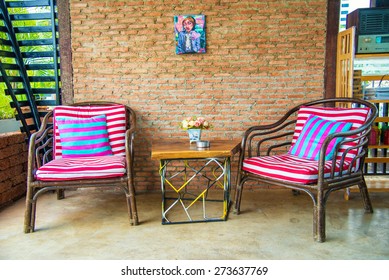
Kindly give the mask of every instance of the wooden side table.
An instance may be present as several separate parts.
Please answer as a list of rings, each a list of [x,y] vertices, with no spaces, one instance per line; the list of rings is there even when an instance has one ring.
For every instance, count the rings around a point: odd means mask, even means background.
[[[231,179],[231,157],[235,154],[240,151],[240,141],[234,140],[214,140],[210,142],[210,147],[199,149],[196,145],[183,140],[163,140],[152,144],[152,151],[151,158],[160,161],[160,167],[159,172],[161,176],[162,206],[162,224],[183,223],[217,221],[226,221],[231,201],[230,199]],[[213,217],[209,217],[207,211],[210,203],[222,203],[222,212],[220,216]],[[202,217],[193,217],[192,210],[197,207],[201,204]],[[215,198],[209,195],[212,189],[222,189],[222,192],[215,191],[223,196]],[[184,214],[177,221],[173,214],[180,212]],[[200,186],[194,184],[200,182]]]

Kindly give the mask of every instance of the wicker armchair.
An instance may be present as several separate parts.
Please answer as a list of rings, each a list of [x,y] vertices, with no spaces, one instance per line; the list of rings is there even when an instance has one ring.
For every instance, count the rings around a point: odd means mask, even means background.
[[[245,131],[241,144],[242,150],[238,164],[237,187],[234,210],[237,215],[240,211],[242,193],[244,184],[249,181],[257,181],[273,186],[279,186],[289,188],[296,192],[302,192],[308,194],[313,202],[313,234],[315,241],[324,242],[326,238],[325,229],[325,214],[326,202],[331,192],[357,185],[363,198],[365,211],[371,213],[373,211],[363,173],[364,158],[367,154],[368,138],[372,124],[377,115],[377,110],[374,105],[364,100],[344,98],[335,99],[324,99],[305,103],[291,109],[278,121],[272,124],[255,126],[251,127]],[[322,125],[334,125],[343,125],[342,129],[337,128],[329,133],[328,127],[321,131],[317,126]],[[315,147],[313,145],[320,137],[322,142]],[[342,108],[333,107],[337,104],[341,104]],[[312,122],[319,121],[319,125]]]
[[[53,190],[57,191],[58,200],[64,197],[64,190],[92,187],[117,188],[123,190],[126,196],[129,218],[132,225],[138,225],[138,217],[136,205],[133,175],[134,148],[133,142],[136,125],[136,114],[130,107],[111,102],[88,102],[86,103],[78,103],[67,106],[58,106],[44,117],[41,128],[31,136],[29,144],[27,187],[24,233],[34,232],[35,227],[36,206],[37,198],[43,193]]]

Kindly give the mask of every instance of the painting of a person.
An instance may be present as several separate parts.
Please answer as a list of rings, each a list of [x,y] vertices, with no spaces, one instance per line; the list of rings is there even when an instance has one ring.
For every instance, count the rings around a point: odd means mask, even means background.
[[[177,19],[176,28],[176,41],[177,39],[176,52],[177,54],[192,53],[198,53],[205,52],[205,48],[201,46],[201,38],[202,34],[196,31],[196,20],[194,16],[181,16],[181,24],[179,19]]]

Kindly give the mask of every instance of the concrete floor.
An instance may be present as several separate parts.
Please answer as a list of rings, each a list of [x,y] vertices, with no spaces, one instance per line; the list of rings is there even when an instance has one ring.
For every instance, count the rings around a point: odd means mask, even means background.
[[[7,260],[130,260],[291,260],[389,260],[389,192],[371,192],[371,198],[375,213],[365,215],[362,201],[358,193],[352,193],[350,201],[344,201],[342,191],[331,195],[327,205],[327,243],[314,243],[312,236],[312,204],[307,195],[293,196],[290,190],[260,190],[244,192],[240,216],[230,213],[228,220],[220,222],[167,225],[161,225],[161,193],[145,193],[137,195],[138,209],[141,225],[134,227],[128,226],[127,209],[123,194],[86,190],[80,190],[76,192],[67,192],[67,197],[63,200],[57,201],[54,193],[43,194],[38,200],[36,232],[29,234],[23,234],[24,199],[20,200],[0,212],[0,259]]]

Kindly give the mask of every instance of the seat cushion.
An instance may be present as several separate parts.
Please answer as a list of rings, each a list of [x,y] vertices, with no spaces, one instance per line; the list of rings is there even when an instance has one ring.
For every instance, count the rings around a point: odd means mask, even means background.
[[[294,155],[286,154],[282,154],[282,155],[254,157],[243,160],[243,170],[255,174],[279,180],[284,180],[295,183],[308,184],[316,183],[318,179],[318,161],[300,158]],[[324,171],[326,178],[330,175],[332,164],[332,160],[330,161],[326,161]],[[336,161],[336,167],[334,171],[339,172],[340,168],[339,161]],[[343,170],[348,168],[350,163],[346,161],[343,166]]]
[[[57,118],[89,118],[101,115],[105,115],[106,119],[109,142],[113,155],[125,155],[125,143],[126,121],[126,110],[125,106],[121,105],[97,106],[64,106],[58,106],[54,108],[54,158],[57,159],[62,157],[62,148],[58,124],[56,121]]]
[[[36,175],[36,179],[44,181],[65,180],[88,179],[106,178],[123,176],[126,172],[126,165],[125,156],[117,155],[111,156],[82,157],[72,158],[59,158],[49,162],[37,170]]]

